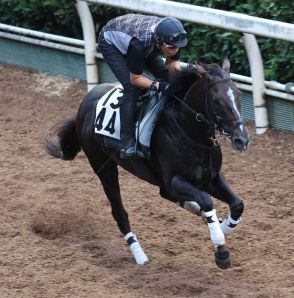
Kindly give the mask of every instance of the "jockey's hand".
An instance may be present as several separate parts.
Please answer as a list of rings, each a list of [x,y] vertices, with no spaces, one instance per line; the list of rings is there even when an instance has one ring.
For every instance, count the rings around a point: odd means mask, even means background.
[[[158,91],[163,92],[161,93],[166,94],[167,90],[169,86],[169,83],[164,81],[159,81],[157,85],[156,83]]]
[[[153,81],[149,89],[151,91],[157,91],[159,87],[159,82],[157,81]]]

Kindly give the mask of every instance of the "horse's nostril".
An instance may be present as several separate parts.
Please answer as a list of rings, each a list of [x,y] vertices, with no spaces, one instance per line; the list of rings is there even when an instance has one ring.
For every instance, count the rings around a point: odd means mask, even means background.
[[[233,140],[235,148],[240,151],[245,150],[247,147],[246,142],[243,142],[243,140],[239,138],[236,138]]]

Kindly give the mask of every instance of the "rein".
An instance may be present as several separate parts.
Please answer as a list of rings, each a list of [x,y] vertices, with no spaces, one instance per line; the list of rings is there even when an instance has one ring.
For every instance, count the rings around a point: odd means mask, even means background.
[[[215,124],[211,120],[206,118],[204,114],[202,113],[197,112],[196,110],[192,108],[187,104],[186,104],[185,100],[190,91],[194,88],[197,83],[199,83],[199,81],[198,81],[193,84],[192,85],[188,90],[183,100],[179,98],[179,97],[174,94],[171,95],[178,101],[194,115],[195,115],[196,120],[200,122],[201,121],[205,122],[207,125],[215,127]]]

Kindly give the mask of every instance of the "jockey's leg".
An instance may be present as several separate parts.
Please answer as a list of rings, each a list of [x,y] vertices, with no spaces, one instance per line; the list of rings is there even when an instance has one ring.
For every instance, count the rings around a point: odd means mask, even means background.
[[[120,111],[121,129],[120,133],[121,139],[121,146],[120,157],[123,158],[139,157],[144,158],[145,154],[138,148],[137,148],[135,135],[136,131],[135,119],[136,117],[136,98],[138,93],[134,86],[127,84],[124,87],[124,94],[122,98],[120,98]]]
[[[136,142],[135,137],[135,126],[136,104],[136,97],[138,92],[136,88],[131,84],[130,79],[130,73],[126,58],[117,48],[103,40],[99,40],[99,48],[105,60],[112,71],[118,80],[122,85],[124,89],[123,95],[119,100],[120,108],[121,130],[121,158],[132,157],[145,157],[144,153],[138,150],[135,145]]]
[[[202,214],[205,218],[208,226],[212,243],[216,246],[220,246],[225,244],[225,240],[224,235],[221,229],[220,224],[216,215],[216,211],[213,208],[213,203],[211,197],[205,192],[201,191],[193,186],[193,185],[180,176],[176,176],[172,178],[170,186],[171,191],[170,194],[171,198],[176,201],[184,204],[185,207],[185,202],[190,202],[188,201],[194,202],[190,206],[194,203],[195,206],[199,205],[200,208],[199,213],[202,209]]]
[[[208,186],[208,192],[213,196],[228,204],[230,208],[230,213],[224,220],[221,224],[221,228],[224,234],[226,235],[230,234],[241,220],[241,216],[244,209],[244,205],[241,199],[236,196],[232,191],[229,186],[222,174],[223,173],[219,173]]]
[[[124,86],[123,96],[119,99],[120,103],[120,114],[121,126],[120,130],[121,144],[121,158],[129,157],[128,154],[131,150],[135,155],[135,118],[136,104],[132,97],[130,94],[132,87],[128,85],[126,89]]]

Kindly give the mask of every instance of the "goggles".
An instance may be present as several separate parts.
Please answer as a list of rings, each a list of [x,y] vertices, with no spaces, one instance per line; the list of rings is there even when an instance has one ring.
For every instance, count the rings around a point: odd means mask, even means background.
[[[171,44],[176,43],[183,40],[187,37],[187,33],[185,32],[177,34],[171,34],[164,38],[165,41],[167,45]]]

